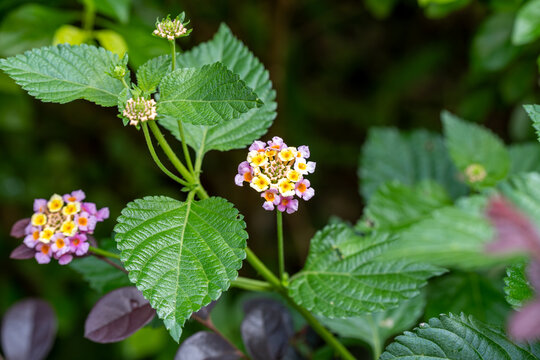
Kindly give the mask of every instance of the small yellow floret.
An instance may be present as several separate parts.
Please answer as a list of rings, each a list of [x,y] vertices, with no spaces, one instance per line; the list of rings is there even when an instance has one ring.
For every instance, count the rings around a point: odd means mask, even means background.
[[[65,221],[61,226],[60,230],[64,235],[69,236],[74,236],[78,229],[76,224],[73,221],[69,220],[67,221]]]
[[[306,160],[302,158],[297,158],[294,165],[294,169],[300,173],[300,174],[305,175],[308,173],[308,169]]]
[[[40,233],[39,240],[44,243],[49,243],[51,238],[55,234],[55,230],[53,228],[47,227]]]
[[[284,197],[293,196],[295,193],[295,185],[287,179],[283,179],[279,181],[278,186],[279,191]]]
[[[295,149],[291,148],[288,148],[281,150],[278,155],[280,159],[284,162],[288,162],[295,159],[296,153]]]
[[[47,204],[48,207],[50,212],[59,212],[62,207],[64,203],[64,202],[61,196],[60,195],[54,194],[50,199],[48,203]]]
[[[297,171],[295,170],[291,170],[287,173],[287,177],[290,181],[294,182],[298,182],[300,179],[301,174]]]
[[[33,213],[31,220],[31,224],[34,226],[41,226],[45,225],[47,221],[47,217],[45,214],[39,213],[35,213],[34,215]]]
[[[264,153],[258,153],[258,154],[252,157],[250,161],[250,165],[253,167],[260,167],[265,165],[268,163],[268,159]]]
[[[66,216],[74,215],[80,211],[80,203],[76,201],[75,202],[71,202],[66,205],[62,210],[62,213]]]
[[[253,177],[252,182],[251,180],[250,186],[259,192],[261,192],[267,190],[269,186],[270,182],[269,178],[266,176],[262,174],[258,176]]]

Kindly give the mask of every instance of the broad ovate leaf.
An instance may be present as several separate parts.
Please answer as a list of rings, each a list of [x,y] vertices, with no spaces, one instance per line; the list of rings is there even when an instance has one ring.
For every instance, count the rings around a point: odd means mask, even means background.
[[[162,196],[155,196],[136,200],[128,204],[122,213],[115,228],[117,244],[121,252],[121,259],[129,273],[130,280],[140,289],[161,318],[174,339],[178,342],[183,324],[190,315],[219,297],[222,291],[227,290],[231,281],[235,279],[245,257],[247,235],[242,217],[232,204],[221,198],[210,198],[199,201],[189,199],[185,202]]]
[[[464,177],[471,186],[477,188],[482,188],[491,187],[503,179],[508,175],[510,168],[510,158],[508,152],[503,143],[499,138],[487,129],[475,124],[465,121],[446,111],[444,111],[441,116],[444,127],[444,132],[448,151],[455,165],[462,173]]]
[[[162,79],[167,73],[171,71],[171,55],[163,55],[161,56],[155,57],[147,61],[137,69],[136,75],[137,81],[137,86],[144,92],[148,94],[155,92],[158,86]]]
[[[160,83],[160,97],[158,103],[158,115],[168,117],[196,125],[212,125],[233,120],[239,117],[253,108],[262,106],[262,102],[253,91],[235,74],[226,68],[223,64],[217,62],[210,65],[205,65],[200,68],[184,68],[176,70],[163,78]]]
[[[222,24],[212,40],[201,44],[189,51],[177,57],[177,67],[198,67],[219,61],[231,71],[239,76],[258,96],[265,103],[261,107],[253,108],[236,119],[212,126],[196,126],[189,124],[185,124],[186,141],[193,148],[203,154],[211,150],[223,151],[242,148],[264,135],[276,116],[276,93],[272,86],[268,72],[264,66],[242,42],[234,36],[226,24]],[[169,118],[163,118],[158,121],[180,139],[176,120]]]
[[[120,80],[115,79],[107,74],[119,60],[118,56],[104,49],[89,45],[72,45],[60,44],[60,45],[35,49],[16,56],[5,59],[0,59],[0,68],[11,77],[31,95],[45,102],[66,103],[78,99],[84,99],[102,106],[116,106],[118,102],[118,96],[124,88]]]
[[[518,11],[515,19],[512,37],[512,41],[514,45],[523,45],[534,41],[540,37],[540,0],[531,0],[524,4]]]
[[[451,196],[455,198],[465,194],[467,189],[463,182],[459,178],[459,172],[452,163],[449,157],[441,135],[422,130],[417,130],[409,134],[401,132],[393,128],[374,128],[369,131],[367,140],[362,149],[359,165],[360,191],[365,199],[369,199],[379,186],[390,181],[398,182],[405,185],[412,186],[426,180],[432,180],[442,185]]]
[[[53,309],[47,302],[37,299],[27,299],[21,301],[10,307],[3,317],[1,328],[1,342],[3,352],[7,359],[12,360],[41,360],[47,358],[55,339],[57,328],[57,321],[55,313]]]
[[[385,311],[372,313],[357,317],[338,319],[320,318],[324,325],[337,334],[342,337],[362,340],[369,344],[376,358],[380,355],[383,349],[385,342],[394,335],[409,329],[416,324],[418,319],[422,314],[425,304],[425,296],[422,294],[400,303],[398,307]]]
[[[133,287],[124,287],[112,291],[103,296],[94,306],[90,312],[85,322],[85,337],[97,343],[108,343],[117,342],[125,339],[150,322],[155,317],[155,311],[137,288]]]
[[[422,182],[412,187],[396,182],[387,183],[379,187],[375,194],[371,197],[365,210],[365,215],[363,220],[365,225],[380,229],[393,229],[406,227],[428,216],[432,211],[451,204],[451,200],[442,186],[434,182],[429,181],[427,182]]]
[[[534,360],[540,356],[540,345],[515,344],[507,338],[503,329],[482,323],[471,316],[461,315],[443,315],[430,319],[428,323],[422,323],[412,332],[406,332],[402,335],[397,337],[394,342],[389,345],[381,356],[379,360],[408,359],[471,360],[503,359],[520,360]]]
[[[396,307],[402,301],[417,296],[429,277],[441,274],[443,270],[435,266],[409,261],[404,257],[398,260],[381,260],[381,256],[392,247],[397,238],[387,233],[376,233],[361,237],[345,224],[334,224],[326,227],[317,233],[311,241],[308,257],[304,269],[290,279],[289,295],[300,305],[317,314],[331,318],[357,316],[372,312],[386,310]]]

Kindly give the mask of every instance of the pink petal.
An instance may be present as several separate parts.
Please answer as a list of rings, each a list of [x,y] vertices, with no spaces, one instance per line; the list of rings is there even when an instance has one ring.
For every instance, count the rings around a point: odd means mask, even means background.
[[[508,332],[516,341],[527,341],[540,339],[540,300],[537,300],[526,305],[519,311],[514,313],[510,319],[508,326]]]
[[[26,218],[24,219],[18,220],[12,227],[9,235],[15,238],[21,238],[25,237],[26,233],[26,228],[30,223],[31,219],[30,218]]]
[[[73,257],[71,254],[66,254],[62,256],[58,259],[59,264],[62,265],[66,265],[70,263],[72,261]]]

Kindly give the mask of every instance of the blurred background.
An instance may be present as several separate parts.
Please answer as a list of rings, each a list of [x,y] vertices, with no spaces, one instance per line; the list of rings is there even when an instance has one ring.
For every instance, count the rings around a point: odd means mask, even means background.
[[[358,191],[358,157],[368,129],[374,126],[392,126],[406,130],[420,127],[440,131],[439,111],[446,108],[468,120],[484,124],[508,142],[522,142],[536,138],[521,105],[539,102],[537,57],[540,52],[540,41],[512,44],[512,31],[517,12],[525,0],[233,0],[195,0],[173,1],[145,0],[95,0],[97,14],[94,29],[100,31],[99,44],[120,52],[128,51],[132,70],[151,57],[168,53],[168,44],[150,36],[156,18],[185,11],[195,31],[178,42],[184,50],[210,39],[224,21],[267,67],[277,92],[278,116],[265,139],[278,134],[290,145],[309,145],[318,170],[310,178],[317,195],[307,203],[301,203],[299,212],[284,217],[288,269],[291,274],[302,267],[312,235],[335,216],[355,223],[361,214],[363,203]],[[84,319],[100,294],[91,289],[75,270],[55,264],[40,266],[33,261],[8,260],[9,252],[20,243],[9,237],[9,229],[16,220],[31,216],[33,199],[83,188],[89,200],[110,208],[112,217],[98,227],[97,239],[110,238],[116,217],[128,201],[148,195],[166,195],[183,199],[177,186],[157,169],[148,154],[142,133],[131,127],[124,127],[114,108],[102,108],[81,100],[64,105],[41,103],[26,94],[4,74],[0,72],[0,314],[21,297],[42,297],[53,305],[59,318],[59,334],[50,359],[85,359],[171,359],[177,348],[164,329],[146,328],[121,344],[97,345],[83,338]],[[45,1],[0,0],[0,58],[59,42],[80,42],[79,34],[73,27],[80,27],[88,1],[49,0]],[[245,156],[245,149],[223,153],[212,151],[205,158],[203,181],[210,194],[222,196],[233,202],[245,217],[250,235],[249,244],[270,266],[275,268],[275,217],[261,208],[261,199],[250,190],[233,185],[237,165]],[[225,296],[216,310],[215,321],[234,339],[239,339],[238,325],[242,315],[235,290]],[[240,275],[255,276],[248,264]],[[190,323],[184,334],[189,334],[198,327]]]

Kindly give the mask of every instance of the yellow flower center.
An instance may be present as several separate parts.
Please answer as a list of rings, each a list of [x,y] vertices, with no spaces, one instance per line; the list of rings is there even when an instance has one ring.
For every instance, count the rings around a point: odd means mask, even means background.
[[[55,212],[59,211],[62,207],[64,203],[62,197],[56,194],[54,195],[53,195],[47,204],[48,207],[50,212]]]
[[[77,227],[75,223],[74,222],[69,220],[63,223],[60,230],[64,235],[68,236],[72,236],[77,231]]]
[[[282,181],[279,185],[279,190],[281,194],[284,194],[293,190],[294,190],[294,184],[291,182],[286,181]]]
[[[291,149],[289,148],[288,148],[281,151],[278,156],[284,162],[288,162],[295,159],[295,155]]]
[[[300,178],[300,173],[298,171],[292,170],[287,173],[287,177],[290,181],[294,182],[298,182]]]
[[[64,239],[60,238],[59,237],[56,241],[56,245],[59,249],[64,247],[66,245]]]
[[[45,225],[47,221],[47,217],[45,214],[39,213],[34,213],[31,219],[32,226],[41,226]]]
[[[68,203],[62,210],[62,213],[67,216],[69,216],[78,213],[80,210],[80,203],[78,202],[70,202],[72,203]]]
[[[49,228],[47,228],[42,231],[41,230],[40,236],[39,238],[41,242],[45,243],[49,243],[50,241],[50,240],[54,234],[55,233],[53,229]]]

